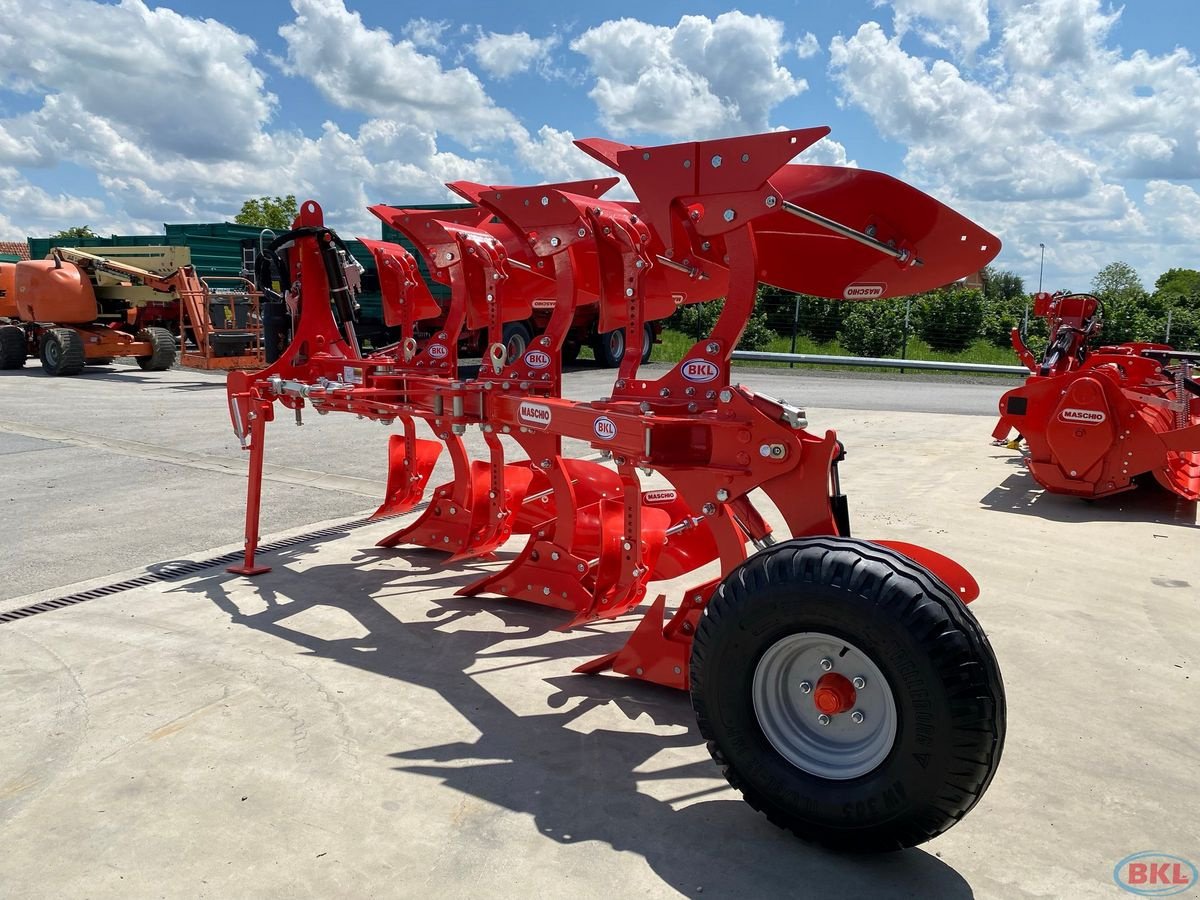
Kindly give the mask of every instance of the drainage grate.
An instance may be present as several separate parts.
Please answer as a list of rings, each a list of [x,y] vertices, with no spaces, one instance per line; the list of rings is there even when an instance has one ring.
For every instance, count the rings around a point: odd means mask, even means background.
[[[4,624],[158,582],[168,581],[241,560],[243,551],[235,551],[207,559],[165,564],[131,579],[44,601],[24,607],[0,613],[0,624]],[[341,535],[370,524],[395,517],[389,516],[377,518],[367,517],[259,545],[255,556],[260,556],[315,540]],[[429,504],[426,500],[404,514],[423,511]]]

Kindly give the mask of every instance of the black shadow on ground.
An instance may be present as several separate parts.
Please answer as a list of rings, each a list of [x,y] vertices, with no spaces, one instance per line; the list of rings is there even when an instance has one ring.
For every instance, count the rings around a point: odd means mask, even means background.
[[[288,642],[319,656],[438,693],[481,733],[476,741],[396,751],[397,771],[427,776],[466,794],[531,817],[540,835],[560,843],[599,841],[619,851],[640,854],[664,883],[690,896],[702,888],[708,896],[918,897],[961,898],[974,896],[969,884],[951,867],[920,848],[876,856],[842,855],[809,845],[778,829],[730,792],[703,748],[686,694],[621,677],[570,675],[571,661],[562,659],[562,674],[544,679],[554,690],[544,711],[520,716],[486,688],[487,673],[522,668],[552,659],[596,657],[617,648],[625,638],[611,624],[586,626],[552,639],[568,617],[564,612],[501,599],[453,597],[452,590],[495,568],[492,564],[445,565],[440,554],[405,549],[356,551],[346,564],[308,565],[311,548],[301,545],[271,558],[276,571],[253,581],[266,610],[244,615],[229,594],[233,576],[220,572],[178,588],[189,593],[201,591],[235,623]],[[327,641],[289,626],[284,621],[318,605],[349,613],[367,633],[362,637]],[[636,730],[595,729],[583,734],[571,724],[601,706],[615,709],[623,719],[668,730],[667,736]],[[430,607],[421,622],[402,622],[379,601],[402,602],[406,580]],[[691,748],[694,760],[661,770],[650,762],[664,748]],[[443,631],[446,625],[483,615],[495,616],[500,626]],[[677,779],[701,779],[703,786],[671,787]],[[299,573],[283,568],[286,561],[303,565]],[[505,641],[538,640],[503,649]],[[628,630],[637,617],[618,620]],[[378,565],[382,559],[396,560],[396,567]],[[648,784],[655,797],[639,789]]]
[[[982,498],[979,503],[987,510],[1036,516],[1058,522],[1140,522],[1197,528],[1197,503],[1183,499],[1154,483],[1152,478],[1134,490],[1092,501],[1071,496],[1051,493],[1042,488],[1022,464],[1019,457],[1014,457],[1009,460],[1021,467]]]

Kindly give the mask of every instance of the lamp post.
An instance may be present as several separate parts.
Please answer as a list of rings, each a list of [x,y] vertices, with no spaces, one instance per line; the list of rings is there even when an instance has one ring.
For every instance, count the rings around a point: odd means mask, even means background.
[[[1045,243],[1040,243],[1039,245],[1041,254],[1039,266],[1039,275],[1038,292],[1042,293],[1042,278],[1044,266]]]

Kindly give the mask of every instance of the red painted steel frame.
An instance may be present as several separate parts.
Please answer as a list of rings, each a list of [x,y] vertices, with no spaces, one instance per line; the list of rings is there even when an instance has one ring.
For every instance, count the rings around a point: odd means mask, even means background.
[[[976,269],[998,252],[1000,242],[935,201],[894,179],[835,178],[824,168],[786,165],[827,129],[811,129],[650,148],[587,140],[580,146],[625,175],[641,202],[614,202],[600,198],[615,179],[531,187],[451,186],[478,206],[463,213],[372,208],[413,241],[433,277],[451,288],[444,310],[428,296],[411,255],[396,245],[369,242],[379,264],[388,320],[402,330],[398,345],[365,357],[355,356],[329,306],[330,289],[320,250],[326,234],[319,205],[306,201],[297,220],[291,267],[301,275],[301,313],[291,345],[279,361],[256,375],[231,374],[228,389],[234,428],[251,450],[245,564],[232,570],[251,575],[266,569],[255,564],[264,430],[275,401],[295,410],[340,411],[404,426],[390,441],[388,490],[379,515],[411,509],[421,495],[442,443],[451,453],[455,480],[437,488],[419,519],[381,541],[386,546],[407,543],[445,550],[455,559],[489,554],[515,534],[528,534],[527,545],[510,564],[460,592],[493,592],[570,611],[573,624],[626,614],[646,601],[652,581],[686,575],[715,560],[725,575],[747,560],[747,544],[774,540],[751,495],[760,489],[778,508],[790,536],[838,534],[845,526],[833,503],[841,448],[833,431],[810,435],[802,411],[731,382],[731,355],[751,314],[762,273],[834,269],[820,278],[777,275],[777,282],[831,285],[842,295],[866,278],[879,280],[879,297]],[[719,578],[705,577],[670,608],[660,593],[624,647],[579,669],[591,672],[606,669],[685,689],[692,635]],[[601,330],[625,328],[628,348],[609,397],[585,402],[561,397],[562,351],[576,308],[598,302]],[[645,320],[668,314],[679,300],[723,296],[726,302],[713,329],[664,374],[638,377]],[[505,358],[503,323],[525,317],[539,296],[555,301],[545,332],[517,359]],[[979,593],[966,569],[928,549],[890,543],[941,577],[967,602]],[[456,345],[464,327],[487,327],[489,349],[476,376],[459,377]],[[783,203],[807,207],[867,236],[866,245],[779,213]],[[611,456],[613,467],[564,456],[563,437],[583,441]],[[470,461],[460,437],[467,427],[482,429],[488,459]],[[643,490],[638,470],[653,470],[670,484],[668,489]],[[884,191],[897,208],[874,210],[869,194]],[[508,460],[500,436],[510,437],[527,457]],[[424,420],[438,440],[415,438],[415,420]]]

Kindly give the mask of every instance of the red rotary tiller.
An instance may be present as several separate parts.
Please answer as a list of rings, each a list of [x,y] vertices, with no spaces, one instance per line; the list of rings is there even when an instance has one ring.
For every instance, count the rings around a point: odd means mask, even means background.
[[[1164,344],[1130,343],[1090,350],[1087,341],[1101,330],[1101,304],[1092,294],[1035,294],[1035,313],[1050,321],[1050,341],[1042,361],[1034,358],[1014,328],[1013,345],[1032,373],[1023,386],[1007,392],[1000,400],[1000,419],[993,436],[1002,440],[1013,428],[1024,438],[1029,448],[1025,461],[1035,480],[1050,491],[1094,499],[1133,489],[1139,476],[1152,475],[1162,486],[1189,501],[1200,500],[1200,386],[1194,376],[1194,364],[1200,353],[1177,351]]]
[[[626,177],[639,202],[601,200],[616,179],[527,187],[451,184],[475,208],[453,213],[373,207],[373,212],[411,239],[432,277],[450,287],[449,306],[440,310],[419,278],[416,263],[401,247],[374,241],[389,322],[401,330],[398,345],[364,357],[356,346],[342,262],[316,202],[304,202],[293,231],[274,242],[300,307],[291,344],[278,361],[259,373],[229,375],[229,400],[235,429],[251,452],[245,562],[230,571],[251,575],[267,570],[255,563],[265,428],[277,403],[294,410],[339,411],[402,425],[390,444],[387,494],[378,516],[415,508],[443,443],[450,452],[455,480],[436,488],[418,519],[380,542],[444,550],[451,558],[489,557],[518,534],[526,543],[513,559],[460,593],[496,593],[568,611],[571,625],[625,615],[649,600],[654,582],[691,576],[696,582],[671,603],[659,592],[623,647],[576,670],[619,673],[690,691],[702,733],[731,782],[774,821],[814,840],[861,849],[912,846],[950,827],[983,795],[999,760],[1005,723],[1003,685],[987,639],[966,606],[979,590],[964,568],[931,550],[897,542],[853,540],[837,472],[843,450],[833,431],[810,435],[803,411],[730,382],[730,356],[749,318],[760,280],[803,293],[858,299],[918,293],[978,269],[999,251],[997,239],[937,201],[884,174],[787,162],[828,131],[820,128],[658,147],[632,147],[597,139],[578,146]],[[624,328],[628,347],[609,397],[585,402],[562,398],[562,347],[578,309],[597,303],[601,332]],[[688,302],[725,297],[715,328],[667,371],[638,376],[645,322]],[[502,326],[528,316],[533,303],[554,307],[547,328],[518,358],[508,358]],[[476,375],[461,377],[456,352],[461,329],[487,327],[488,349]],[[788,535],[779,543],[755,503],[762,496],[774,503]],[[586,442],[612,464],[566,455],[563,438]],[[488,457],[471,461],[461,435],[479,427]],[[655,473],[665,484],[643,485],[639,472]],[[418,419],[434,438],[416,437]]]

